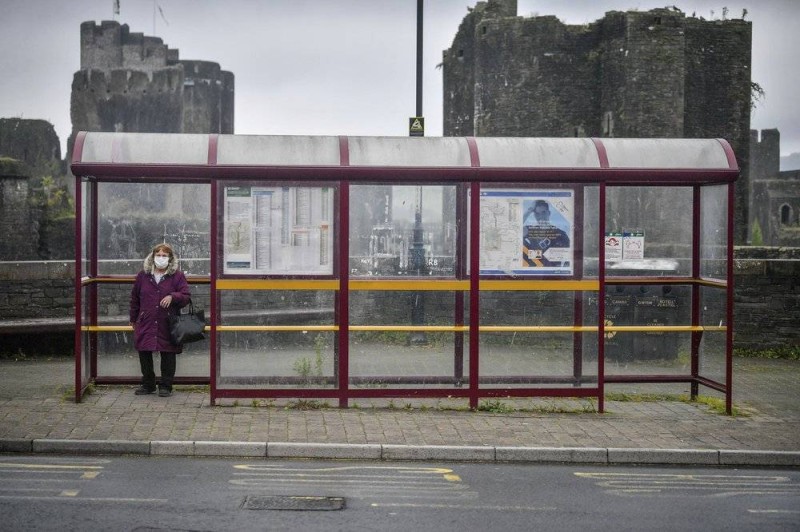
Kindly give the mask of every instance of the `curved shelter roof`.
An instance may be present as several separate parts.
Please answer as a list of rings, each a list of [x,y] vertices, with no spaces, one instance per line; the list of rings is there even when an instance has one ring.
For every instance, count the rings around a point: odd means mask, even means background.
[[[171,181],[243,178],[309,180],[346,179],[356,181],[404,180],[409,181],[466,181],[513,182],[536,181],[607,182],[617,184],[692,184],[734,181],[740,173],[730,144],[721,139],[506,138],[481,137],[379,137],[345,136],[281,136],[80,132],[76,138],[71,168],[74,175],[110,180],[140,178],[148,180]]]

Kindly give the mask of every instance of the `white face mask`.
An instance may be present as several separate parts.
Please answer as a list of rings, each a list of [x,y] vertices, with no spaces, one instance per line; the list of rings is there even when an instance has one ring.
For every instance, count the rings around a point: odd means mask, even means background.
[[[157,269],[165,269],[167,266],[169,262],[169,257],[157,256],[155,257],[154,258],[154,263]]]

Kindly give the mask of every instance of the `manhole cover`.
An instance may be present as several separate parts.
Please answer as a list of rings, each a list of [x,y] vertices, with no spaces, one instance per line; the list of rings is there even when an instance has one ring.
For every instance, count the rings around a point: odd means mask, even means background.
[[[309,496],[251,496],[244,497],[241,508],[248,510],[283,510],[306,511],[323,511],[340,510],[345,508],[345,499],[341,497]]]

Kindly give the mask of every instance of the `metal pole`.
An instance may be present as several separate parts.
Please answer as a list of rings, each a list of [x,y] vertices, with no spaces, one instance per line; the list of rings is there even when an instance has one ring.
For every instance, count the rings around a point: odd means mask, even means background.
[[[422,187],[418,185],[417,190],[415,221],[412,244],[410,252],[411,265],[416,276],[423,276],[426,269],[422,222]],[[417,40],[416,63],[416,117],[422,117],[422,63],[423,35],[423,0],[417,0]],[[424,292],[417,292],[414,296],[412,311],[412,325],[424,325]],[[409,343],[413,345],[427,345],[427,336],[424,332],[418,331],[412,333],[409,337]]]
[[[419,117],[423,116],[422,92],[423,70],[422,72],[423,52],[423,0],[417,0],[417,33],[416,40],[417,44],[416,59],[416,116]]]

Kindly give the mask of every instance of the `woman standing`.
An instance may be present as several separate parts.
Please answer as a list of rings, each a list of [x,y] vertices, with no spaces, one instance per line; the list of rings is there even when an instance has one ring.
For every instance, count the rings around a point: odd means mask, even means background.
[[[190,289],[185,276],[178,268],[178,260],[169,244],[163,243],[155,246],[144,261],[143,270],[138,273],[131,292],[130,307],[130,324],[134,330],[134,347],[138,351],[142,375],[142,384],[134,391],[137,396],[156,392],[156,380],[153,363],[153,351],[160,351],[161,377],[158,388],[158,396],[165,397],[172,395],[172,388],[176,367],[176,355],[182,351],[182,346],[173,344],[170,335],[168,318],[169,314],[177,314],[181,308],[187,305],[190,299]]]

